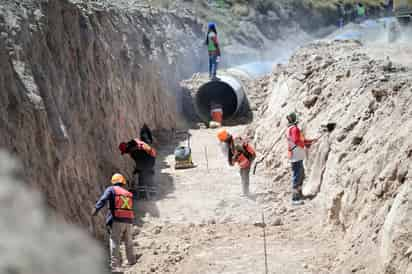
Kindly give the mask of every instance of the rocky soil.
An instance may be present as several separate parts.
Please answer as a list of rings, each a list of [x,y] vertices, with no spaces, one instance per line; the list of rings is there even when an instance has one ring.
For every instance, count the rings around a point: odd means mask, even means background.
[[[341,240],[339,231],[323,227],[311,204],[298,208],[293,208],[289,201],[290,191],[288,183],[272,190],[271,175],[260,171],[251,177],[251,197],[242,197],[238,169],[229,167],[216,142],[216,130],[207,129],[191,130],[193,158],[197,168],[182,170],[173,170],[174,161],[170,153],[173,148],[164,147],[159,153],[168,155],[163,163],[158,164],[159,179],[162,183],[162,199],[156,202],[138,201],[136,210],[142,217],[139,225],[136,229],[135,250],[142,255],[134,267],[120,269],[127,273],[264,273],[264,257],[262,212],[265,216],[269,273],[329,273],[336,254],[335,248]],[[233,133],[240,134],[246,126],[239,126],[228,129]],[[169,183],[165,178],[174,178]]]
[[[304,190],[305,194],[315,198],[309,202],[317,209],[313,214],[320,215],[325,226],[339,230],[344,236],[339,254],[334,261],[331,273],[408,273],[412,271],[410,260],[411,235],[410,228],[410,177],[409,170],[411,166],[411,114],[410,107],[412,95],[411,68],[406,56],[409,49],[407,44],[392,46],[376,45],[372,47],[362,47],[359,43],[347,41],[314,43],[298,51],[286,66],[269,81],[272,93],[260,111],[260,117],[250,129],[263,159],[262,169],[269,170],[273,175],[272,185],[275,190],[281,185],[288,184],[290,176],[286,153],[285,129],[286,123],[285,114],[297,110],[306,136],[322,138],[309,151],[306,163],[307,175]],[[322,134],[321,126],[332,122],[338,125],[331,134]],[[405,50],[395,52],[394,48],[401,48]],[[392,59],[391,53],[396,53]]]

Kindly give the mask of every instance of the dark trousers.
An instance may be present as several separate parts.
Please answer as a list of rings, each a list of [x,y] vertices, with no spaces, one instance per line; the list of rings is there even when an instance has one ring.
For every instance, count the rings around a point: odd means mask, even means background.
[[[292,172],[292,200],[299,200],[304,197],[302,197],[302,187],[305,174],[304,169],[303,160],[295,162],[291,162]]]
[[[213,54],[209,55],[209,77],[211,78],[215,78],[216,76],[218,63],[217,62],[217,55]]]

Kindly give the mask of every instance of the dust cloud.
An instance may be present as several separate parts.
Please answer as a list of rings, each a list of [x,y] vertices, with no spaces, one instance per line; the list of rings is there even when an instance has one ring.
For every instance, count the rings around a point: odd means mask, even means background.
[[[18,180],[15,175],[19,172],[18,163],[4,152],[0,152],[0,213],[2,217],[0,221],[0,235],[2,235],[0,247],[0,273],[13,274],[21,273],[28,274],[71,274],[75,273],[84,274],[98,274],[105,273],[103,253],[97,243],[80,230],[71,225],[58,220],[50,215],[40,194],[25,186],[22,181]]]

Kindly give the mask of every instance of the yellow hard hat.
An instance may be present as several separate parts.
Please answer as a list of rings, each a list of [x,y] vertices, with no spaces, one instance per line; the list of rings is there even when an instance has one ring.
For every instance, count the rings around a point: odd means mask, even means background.
[[[126,180],[124,176],[119,173],[115,173],[112,177],[111,179],[111,183],[113,184],[117,184],[120,183],[124,185],[126,184]]]
[[[226,141],[228,139],[229,135],[228,131],[225,129],[220,129],[217,134],[217,138],[222,142]]]

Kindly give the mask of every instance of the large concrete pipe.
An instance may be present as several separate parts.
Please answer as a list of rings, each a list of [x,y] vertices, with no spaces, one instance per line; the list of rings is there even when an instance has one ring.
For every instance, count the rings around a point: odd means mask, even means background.
[[[225,120],[236,117],[239,112],[247,101],[246,81],[250,81],[262,75],[270,72],[272,68],[272,63],[266,63],[260,62],[258,63],[253,63],[232,68],[224,71],[218,75],[220,80],[207,82],[200,86],[195,96],[195,106],[197,113],[203,121],[209,121],[211,117],[210,114],[211,103],[213,102],[222,106],[223,110],[223,119]]]

